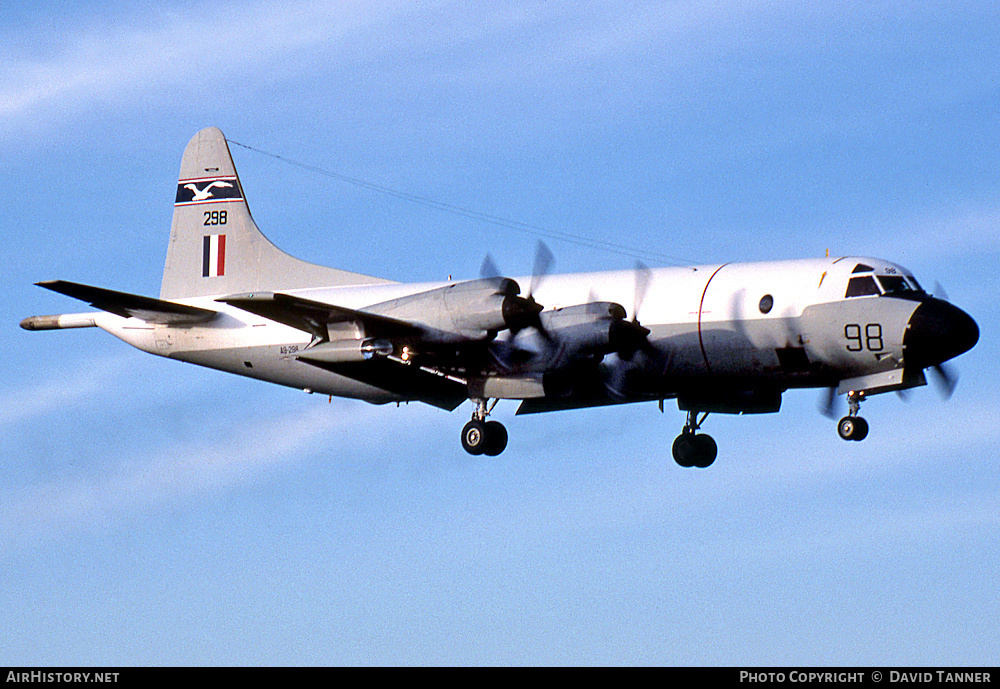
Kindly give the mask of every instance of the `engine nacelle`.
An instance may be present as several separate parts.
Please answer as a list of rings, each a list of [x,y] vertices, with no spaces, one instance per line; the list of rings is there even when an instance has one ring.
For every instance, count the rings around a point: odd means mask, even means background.
[[[613,351],[628,356],[645,343],[649,330],[634,322],[625,320],[627,311],[621,305],[611,302],[593,302],[542,312],[539,317],[544,333],[549,341],[547,369],[558,369],[582,357],[601,357]]]
[[[520,289],[516,281],[506,278],[494,278],[460,282],[367,307],[370,312],[419,323],[437,331],[474,339],[487,338],[502,330],[510,329],[516,331],[536,324],[542,307],[529,298],[519,297]]]
[[[301,360],[328,363],[351,363],[365,361],[376,356],[386,356],[393,353],[393,345],[387,341],[368,338],[330,341],[322,343],[301,351],[296,357]]]

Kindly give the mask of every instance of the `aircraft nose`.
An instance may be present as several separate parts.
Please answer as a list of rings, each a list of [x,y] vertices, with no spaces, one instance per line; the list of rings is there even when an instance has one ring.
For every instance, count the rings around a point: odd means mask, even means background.
[[[934,298],[928,298],[920,303],[909,319],[903,341],[905,361],[909,364],[924,368],[937,365],[970,350],[979,340],[979,329],[974,319],[965,312],[946,301]]]

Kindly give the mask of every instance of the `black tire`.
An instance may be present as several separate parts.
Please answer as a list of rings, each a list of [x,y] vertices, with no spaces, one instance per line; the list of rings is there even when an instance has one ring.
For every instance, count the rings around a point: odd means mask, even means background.
[[[863,440],[868,436],[869,430],[869,426],[866,420],[860,417],[855,417],[855,429],[851,440],[859,442]]]
[[[861,417],[853,417],[849,416],[841,419],[838,425],[838,433],[842,439],[852,441],[862,441],[868,436],[869,430],[869,426],[866,420]]]
[[[505,427],[501,423],[494,421],[490,421],[485,424],[486,439],[483,454],[490,456],[496,456],[502,453],[506,447],[508,442],[508,433]]]
[[[471,455],[481,455],[486,451],[488,434],[484,422],[474,419],[464,426],[461,435],[461,440],[463,448]]]
[[[696,450],[696,458],[693,466],[700,468],[706,468],[712,465],[716,458],[718,453],[718,449],[717,444],[710,435],[702,434],[698,434],[693,437]]]
[[[672,450],[673,458],[678,465],[685,468],[689,468],[693,466],[697,457],[697,447],[692,433],[685,432],[678,436],[673,443]]]

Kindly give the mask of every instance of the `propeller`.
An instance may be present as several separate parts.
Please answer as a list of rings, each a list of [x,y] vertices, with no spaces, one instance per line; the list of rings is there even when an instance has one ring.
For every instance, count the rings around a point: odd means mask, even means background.
[[[948,400],[953,394],[957,386],[958,380],[958,375],[951,367],[946,367],[942,364],[938,364],[930,368],[934,373],[933,377],[939,393],[944,400]]]
[[[635,267],[632,318],[626,321],[622,313],[623,319],[612,324],[615,330],[614,338],[619,344],[617,352],[622,360],[630,361],[637,351],[653,348],[647,338],[651,331],[639,323],[638,312],[646,296],[652,277],[652,271],[641,262],[637,261]]]
[[[533,295],[541,283],[542,279],[547,276],[554,261],[554,255],[543,241],[539,240],[537,242],[532,274],[527,297],[528,300],[534,300]]]
[[[635,262],[635,285],[632,295],[632,320],[625,320],[624,308],[621,314],[622,320],[616,321],[611,325],[614,329],[613,340],[618,343],[617,352],[619,357],[626,361],[631,361],[637,351],[652,349],[649,339],[649,329],[639,323],[639,309],[646,297],[646,293],[649,289],[649,284],[653,277],[653,271],[640,261]]]
[[[616,330],[615,339],[619,344],[617,351],[611,354],[602,364],[605,388],[610,396],[615,399],[624,400],[643,386],[643,381],[648,381],[662,372],[662,356],[660,351],[655,348],[648,338],[651,331],[639,323],[638,313],[646,297],[653,275],[652,270],[640,261],[636,261],[634,275],[634,289],[631,319],[614,322]]]
[[[539,318],[544,306],[538,303],[534,296],[535,292],[549,271],[554,260],[553,254],[540,239],[536,246],[533,269],[527,294],[523,297],[518,294],[509,294],[504,303],[504,319],[508,323],[511,333],[515,335],[527,327],[533,327],[547,340],[552,339]],[[484,279],[501,279],[501,273],[489,253],[484,257],[480,270],[480,276]]]
[[[825,417],[829,419],[836,419],[839,414],[837,400],[837,386],[827,388],[819,406],[820,413]]]
[[[540,314],[545,307],[538,303],[534,295],[537,289],[548,274],[554,261],[554,255],[542,240],[537,241],[532,273],[527,294],[523,299],[522,307],[525,311],[525,325],[517,328],[512,327],[511,331],[515,335],[524,327],[530,326],[536,329],[547,341],[551,341],[551,336],[541,321]]]
[[[653,274],[650,268],[640,261],[636,261],[635,268],[633,311],[632,322],[638,325],[638,312],[646,296]]]
[[[491,255],[487,253],[484,258],[480,268],[480,277],[487,280],[496,280],[502,277]]]

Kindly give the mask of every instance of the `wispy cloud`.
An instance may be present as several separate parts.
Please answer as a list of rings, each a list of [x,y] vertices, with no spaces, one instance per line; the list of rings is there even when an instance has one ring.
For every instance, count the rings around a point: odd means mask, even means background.
[[[65,407],[83,405],[100,400],[100,392],[113,388],[128,374],[129,351],[117,354],[83,360],[69,373],[52,374],[44,380],[0,390],[0,433],[9,433],[17,425]]]
[[[0,120],[10,123],[24,120],[40,109],[70,109],[98,102],[121,100],[138,89],[148,90],[166,86],[200,91],[210,87],[215,81],[266,63],[274,64],[277,57],[321,42],[332,43],[365,25],[376,23],[397,12],[394,3],[373,9],[370,3],[303,1],[291,5],[262,2],[251,5],[199,5],[196,11],[162,12],[151,19],[144,15],[142,21],[118,18],[64,35],[48,56],[12,55],[0,79]]]
[[[262,411],[238,424],[228,424],[223,432],[214,434],[210,440],[187,438],[155,447],[141,447],[126,451],[106,464],[109,468],[99,475],[52,478],[32,485],[0,491],[0,546],[9,547],[35,537],[95,528],[151,508],[195,495],[224,490],[252,483],[279,466],[308,457],[310,448],[332,446],[334,438],[342,438],[349,429],[353,435],[373,420],[378,410],[357,403],[340,402],[332,406],[324,404],[295,409],[275,418]]]
[[[466,81],[492,90],[515,84],[537,94],[553,91],[554,97],[563,99],[568,84],[594,78],[621,93],[621,79],[634,86],[648,84],[654,75],[685,69],[708,50],[714,55],[729,41],[745,42],[747,15],[788,13],[787,7],[754,0],[738,3],[640,3],[625,12],[610,10],[602,3],[587,3],[571,15],[544,3],[501,7],[492,12],[448,2],[428,6],[389,0],[379,2],[300,0],[290,3],[256,2],[251,5],[232,3],[164,8],[152,14],[143,6],[139,15],[120,14],[98,17],[88,26],[53,35],[43,51],[33,45],[7,50],[5,70],[0,73],[0,123],[25,124],[40,110],[67,112],[104,103],[117,103],[164,87],[204,96],[231,77],[245,83],[248,72],[261,84],[273,83],[283,75],[314,74],[347,56],[353,66],[388,59],[409,75],[423,69],[425,80]],[[323,52],[323,61],[314,60],[317,48]],[[120,11],[109,5],[107,13]]]

